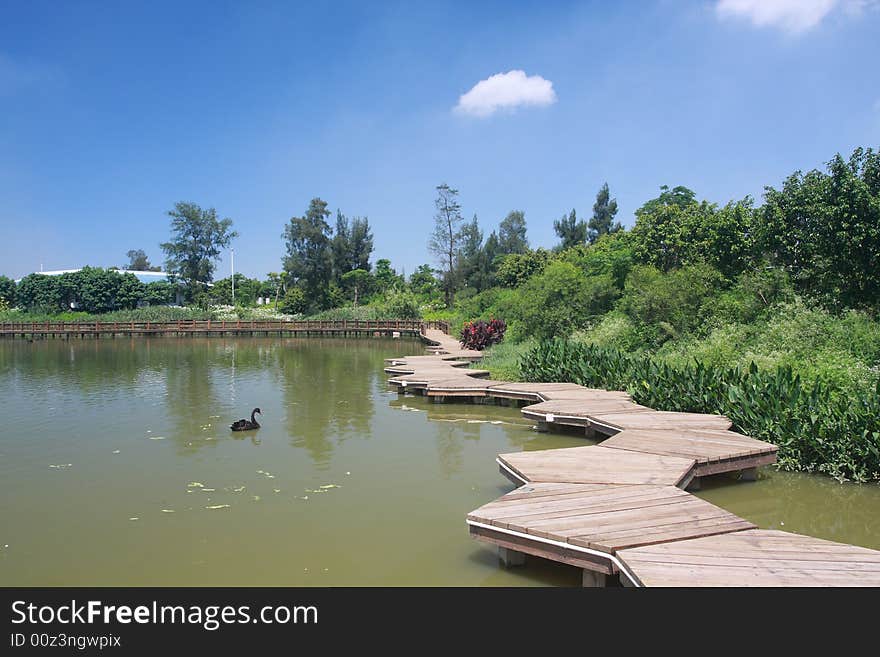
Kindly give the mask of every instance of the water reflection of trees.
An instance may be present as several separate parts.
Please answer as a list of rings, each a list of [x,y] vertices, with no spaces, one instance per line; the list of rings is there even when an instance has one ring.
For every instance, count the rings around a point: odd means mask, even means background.
[[[480,439],[481,428],[485,423],[498,421],[503,411],[501,407],[490,404],[458,402],[444,403],[434,403],[432,399],[420,396],[409,396],[405,397],[401,395],[389,400],[389,406],[404,412],[414,409],[424,412],[427,419],[434,424],[435,441],[441,472],[447,478],[461,471],[464,464],[465,441],[476,441]],[[519,423],[517,418],[504,418],[505,422]]]
[[[334,449],[334,441],[340,443],[352,436],[369,438],[374,410],[374,394],[383,378],[384,358],[389,355],[389,344],[384,341],[369,341],[361,339],[292,339],[284,341],[280,355],[278,373],[286,410],[286,425],[293,446],[306,450],[316,465],[327,466]]]
[[[91,340],[43,340],[32,343],[21,340],[4,340],[0,346],[0,374],[7,376],[14,374],[40,382],[42,386],[74,386],[85,392],[106,388],[108,383],[118,386],[137,384],[143,372],[159,372],[163,366],[154,360],[148,341],[131,339]]]
[[[232,341],[218,338],[115,338],[103,339],[39,340],[33,343],[21,340],[5,340],[0,343],[0,376],[17,375],[40,381],[44,386],[53,385],[75,386],[83,392],[106,389],[109,384],[120,387],[140,384],[150,373],[163,375],[191,352],[212,353],[215,362],[228,366],[233,356]],[[236,346],[239,353],[237,367],[244,369],[257,369],[266,365],[265,345],[242,347],[243,340]]]

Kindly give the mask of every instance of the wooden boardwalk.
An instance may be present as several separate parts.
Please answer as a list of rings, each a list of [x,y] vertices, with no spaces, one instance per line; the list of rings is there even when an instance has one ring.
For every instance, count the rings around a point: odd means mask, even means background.
[[[497,459],[502,472],[517,485],[534,482],[631,484],[659,484],[677,486],[685,488],[692,478],[695,461],[691,459],[640,452],[611,450],[603,446],[586,446],[580,447],[501,454]]]
[[[569,383],[510,383],[487,380],[488,372],[461,367],[463,361],[479,361],[480,353],[463,351],[458,342],[438,330],[426,330],[422,337],[432,342],[431,355],[388,360],[389,382],[401,392],[412,391],[435,399],[510,400],[528,402],[521,412],[542,431],[558,425],[583,428],[587,436],[605,439],[600,445],[502,454],[497,459],[500,471],[519,488],[467,514],[470,535],[496,547],[505,566],[521,565],[529,554],[582,568],[584,585],[671,586],[880,586],[880,551],[776,531],[761,530],[746,520],[686,492],[698,487],[702,477],[739,470],[742,479],[754,479],[757,467],[776,462],[776,446],[731,431],[731,422],[724,416],[657,411],[634,403],[626,392],[591,389]]]
[[[586,576],[594,582],[597,576],[614,575],[627,568],[615,557],[620,550],[674,540],[680,540],[754,528],[753,524],[673,486],[594,484],[555,484],[538,483],[522,487],[472,512],[466,517],[472,535],[505,549],[550,558],[578,553],[590,562],[580,567],[590,571]]]
[[[824,587],[829,586],[864,587],[880,587],[880,551],[780,531],[754,529],[748,531],[665,543],[620,551],[616,554],[622,565],[631,572],[637,584],[644,586],[680,586],[684,581],[689,586],[760,586]]]
[[[709,429],[701,430],[681,429],[683,430],[625,430],[610,437],[602,443],[603,447],[695,459],[694,476],[699,477],[731,471],[732,464],[741,470],[750,469],[774,463],[776,459],[777,446],[730,431],[713,430]]]
[[[403,335],[424,336],[426,331],[447,328],[446,322],[424,322],[416,320],[385,320],[381,321],[351,320],[330,321],[324,320],[293,321],[279,320],[179,320],[163,322],[140,321],[122,322],[74,322],[0,323],[0,337],[15,338],[88,338],[130,336],[257,335],[365,335],[388,336]]]

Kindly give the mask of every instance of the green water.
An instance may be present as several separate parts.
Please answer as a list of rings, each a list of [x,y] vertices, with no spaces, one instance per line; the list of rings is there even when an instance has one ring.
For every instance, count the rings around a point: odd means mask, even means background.
[[[163,339],[0,341],[0,388],[5,416],[0,434],[0,585],[420,585],[439,586],[578,585],[578,570],[538,559],[511,571],[499,568],[493,551],[467,537],[465,513],[513,488],[498,473],[494,458],[498,452],[583,445],[581,436],[537,434],[515,408],[461,404],[435,405],[420,397],[400,397],[386,386],[383,358],[424,352],[421,343],[397,340],[241,339]],[[700,495],[759,524],[879,548],[880,486],[841,485],[827,479],[766,471],[756,484],[717,483]],[[258,405],[263,411],[259,432],[234,435],[227,426]]]

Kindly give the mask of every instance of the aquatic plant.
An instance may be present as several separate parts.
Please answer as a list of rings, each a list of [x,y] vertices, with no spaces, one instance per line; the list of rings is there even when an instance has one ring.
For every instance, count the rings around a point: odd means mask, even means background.
[[[842,392],[820,380],[805,380],[785,365],[771,371],[761,370],[752,362],[748,367],[707,365],[698,361],[685,364],[672,364],[644,355],[632,355],[618,350],[562,339],[543,340],[519,359],[522,379],[536,382],[569,381],[590,387],[628,391],[636,402],[659,410],[723,414],[732,421],[735,430],[779,446],[779,465],[785,469],[824,473],[840,480],[880,481],[880,382],[868,390]]]

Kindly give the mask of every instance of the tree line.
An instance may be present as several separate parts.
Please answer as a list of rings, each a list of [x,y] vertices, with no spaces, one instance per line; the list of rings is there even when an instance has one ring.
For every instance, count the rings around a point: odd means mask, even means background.
[[[779,189],[766,187],[762,206],[749,197],[723,205],[697,200],[696,193],[684,186],[661,187],[660,194],[635,211],[635,226],[627,231],[616,219],[618,207],[606,182],[599,190],[587,221],[573,209],[552,224],[560,242],[552,249],[530,248],[524,212],[514,209],[486,237],[476,215],[465,221],[458,190],[446,184],[437,185],[432,229],[427,244],[438,265],[421,264],[406,280],[385,258],[371,263],[374,248],[372,228],[367,217],[348,217],[338,210],[332,227],[327,201],[314,197],[303,215],[291,217],[284,227],[282,268],[260,281],[235,274],[236,302],[247,304],[260,297],[277,300],[284,311],[295,313],[311,313],[348,304],[357,305],[396,291],[412,295],[421,305],[441,304],[451,309],[460,295],[465,300],[490,289],[517,289],[547,271],[563,279],[551,283],[578,289],[578,312],[598,313],[617,295],[634,266],[666,273],[703,264],[728,281],[746,272],[782,272],[798,292],[832,309],[877,308],[880,291],[880,158],[873,149],[857,148],[848,159],[836,154],[824,171],[794,172]],[[188,303],[231,303],[232,279],[214,280],[216,260],[238,235],[230,218],[220,218],[215,209],[181,201],[169,213],[172,238],[160,245],[165,255],[165,268],[176,284],[141,283],[123,270],[157,270],[140,248],[128,252],[129,264],[120,271],[105,274],[92,268],[57,277],[30,275],[18,284],[0,276],[0,300],[8,306],[62,308],[74,297],[83,309],[125,308],[138,303],[168,302],[179,283]],[[596,275],[589,284],[567,282],[558,263],[568,263]]]

